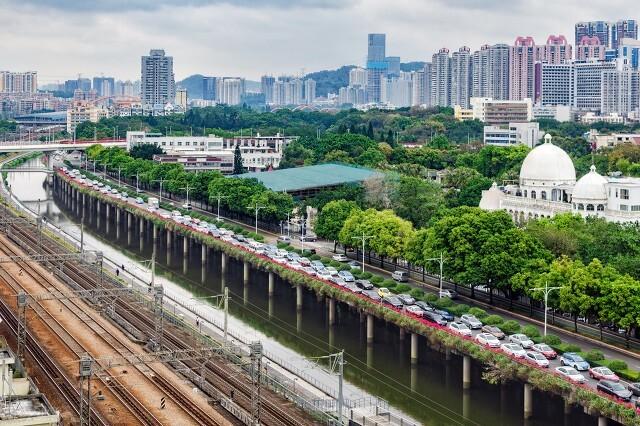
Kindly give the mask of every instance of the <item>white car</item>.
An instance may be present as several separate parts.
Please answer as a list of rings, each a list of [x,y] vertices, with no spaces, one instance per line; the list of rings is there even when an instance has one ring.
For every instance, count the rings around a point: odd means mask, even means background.
[[[336,268],[330,266],[325,268],[325,270],[329,272],[332,275],[330,276],[334,276],[338,275],[338,272]]]
[[[336,254],[332,256],[332,260],[340,262],[347,262],[348,260],[348,258],[343,254]]]
[[[510,336],[509,336],[508,340],[509,342],[518,344],[524,348],[524,349],[528,349],[532,347],[534,343],[529,337],[524,334],[514,334]]]
[[[477,335],[476,334],[475,340],[480,344],[491,347],[496,348],[500,346],[500,341],[493,335],[489,333],[481,333]]]
[[[424,313],[424,311],[422,309],[415,305],[406,305],[408,306],[404,306],[404,310],[407,312],[416,316],[422,317]]]
[[[513,356],[517,358],[524,358],[526,354],[526,352],[519,344],[511,343],[505,343],[500,346],[501,350],[508,355]]]
[[[469,314],[465,314],[460,317],[460,322],[468,326],[469,328],[474,329],[479,329],[483,326],[482,322],[477,319],[474,315]]]
[[[549,362],[547,358],[545,356],[538,352],[532,351],[527,351],[524,359],[540,367],[548,368],[549,366]]]
[[[563,376],[571,381],[579,383],[584,383],[586,380],[584,376],[572,367],[564,366],[556,367],[555,371],[559,374]]]
[[[472,334],[471,330],[464,324],[459,322],[453,322],[449,323],[448,328],[452,330],[455,333],[465,336],[471,336]]]
[[[294,269],[298,270],[302,269],[302,265],[296,261],[289,261],[287,264],[289,267]]]
[[[328,270],[324,269],[318,269],[316,273],[318,277],[319,278],[327,280],[331,278],[332,275],[331,274]]]

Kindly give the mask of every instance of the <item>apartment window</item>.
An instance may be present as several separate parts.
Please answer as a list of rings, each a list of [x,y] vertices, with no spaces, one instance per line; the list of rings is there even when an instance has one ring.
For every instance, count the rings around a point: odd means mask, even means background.
[[[620,211],[628,211],[628,205],[625,205],[621,204],[620,207]]]
[[[631,207],[631,211],[635,212],[639,212],[640,210],[640,205],[632,205]]]
[[[629,198],[629,190],[627,189],[621,189],[620,192],[620,198],[623,199],[628,200]]]

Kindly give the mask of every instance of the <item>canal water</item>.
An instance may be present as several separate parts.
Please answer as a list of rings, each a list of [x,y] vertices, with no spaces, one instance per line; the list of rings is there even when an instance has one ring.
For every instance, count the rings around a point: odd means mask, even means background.
[[[462,389],[462,358],[454,354],[449,356],[429,348],[425,339],[420,338],[418,365],[410,364],[410,337],[402,338],[397,327],[376,320],[374,345],[367,345],[366,326],[359,313],[342,304],[336,304],[337,324],[330,328],[326,303],[305,288],[303,296],[303,310],[297,313],[295,289],[276,277],[274,297],[268,298],[266,273],[251,269],[249,284],[243,285],[243,264],[230,258],[226,274],[222,277],[220,253],[211,251],[207,262],[202,266],[199,246],[194,244],[187,257],[183,256],[182,244],[175,244],[167,251],[166,238],[159,238],[157,245],[157,271],[164,278],[197,297],[219,294],[225,284],[230,290],[230,312],[236,322],[241,322],[243,327],[255,330],[261,337],[293,350],[301,357],[319,357],[345,349],[345,378],[351,385],[388,401],[390,405],[425,425],[451,425],[466,424],[489,425],[596,425],[597,419],[586,414],[578,406],[566,411],[561,398],[535,391],[533,395],[533,419],[523,420],[524,391],[521,383],[514,382],[492,385],[482,380],[483,367],[472,361],[472,384],[470,389]],[[129,236],[125,219],[116,227],[115,214],[111,214],[108,227],[103,208],[100,217],[94,214],[85,216],[85,230],[87,241],[105,252],[107,258],[112,253],[125,254],[133,263],[150,258],[153,244],[152,235],[148,231],[140,241],[137,220]],[[76,233],[81,218],[79,212],[54,195],[44,173],[13,172],[7,177],[13,193],[35,212],[39,202],[41,211],[50,222]],[[36,167],[40,160],[33,159],[23,167]],[[358,399],[355,392],[345,398]]]

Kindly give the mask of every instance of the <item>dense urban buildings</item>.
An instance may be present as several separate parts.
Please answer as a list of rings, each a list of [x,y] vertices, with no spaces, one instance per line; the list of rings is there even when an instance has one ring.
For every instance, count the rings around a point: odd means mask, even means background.
[[[151,105],[173,103],[175,98],[175,79],[173,69],[173,57],[165,55],[165,51],[161,49],[151,49],[149,56],[142,56],[141,61],[141,99],[143,103]]]
[[[35,71],[23,72],[0,71],[0,93],[12,93],[17,94],[36,93],[37,89],[37,74]]]

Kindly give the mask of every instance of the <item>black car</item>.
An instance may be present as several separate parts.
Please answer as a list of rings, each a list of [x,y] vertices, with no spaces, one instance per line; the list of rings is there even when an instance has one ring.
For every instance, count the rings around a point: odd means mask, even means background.
[[[424,318],[435,323],[443,326],[447,325],[448,321],[444,319],[441,315],[438,314],[433,311],[426,311],[424,314]]]
[[[365,290],[361,292],[363,293],[362,294],[375,301],[380,301],[381,299],[376,290]]]
[[[632,395],[632,391],[626,389],[622,384],[615,382],[607,380],[600,380],[597,385],[597,389],[602,392],[613,396],[618,399],[626,402],[630,401]]]
[[[434,309],[429,303],[422,301],[416,301],[415,304],[417,306],[426,312],[433,311],[434,311]]]
[[[355,281],[355,284],[360,288],[364,290],[370,290],[374,289],[374,285],[368,280],[363,279],[359,279]]]
[[[402,301],[398,298],[394,296],[387,296],[382,299],[383,304],[389,305],[396,308],[401,308],[404,306],[403,305]]]
[[[455,318],[454,317],[452,314],[445,310],[440,309],[436,309],[435,312],[436,313],[440,315],[447,321],[454,321]]]
[[[640,396],[640,383],[636,382],[637,383],[629,383],[628,386],[628,390],[632,392],[634,394],[632,395]]]

